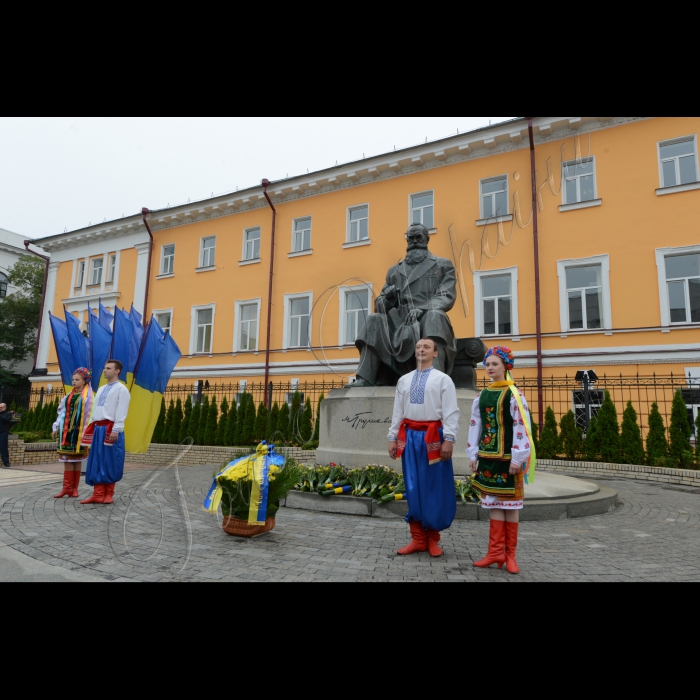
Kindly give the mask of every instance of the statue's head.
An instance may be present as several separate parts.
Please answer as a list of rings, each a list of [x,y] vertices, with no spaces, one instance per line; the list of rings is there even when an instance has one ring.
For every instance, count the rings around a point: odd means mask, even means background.
[[[417,250],[427,250],[429,245],[430,237],[429,231],[423,224],[415,223],[409,227],[406,237],[408,242],[408,251]]]

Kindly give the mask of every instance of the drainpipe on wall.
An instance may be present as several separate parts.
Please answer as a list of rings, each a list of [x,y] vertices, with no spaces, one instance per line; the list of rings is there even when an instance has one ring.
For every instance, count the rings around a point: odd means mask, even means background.
[[[31,245],[32,241],[27,240],[23,243],[28,253],[40,258],[45,261],[45,274],[43,284],[41,308],[35,351],[32,375],[37,377],[37,371],[36,367],[38,359],[38,354],[41,334],[43,325],[44,313],[50,261],[50,258],[42,255],[29,249],[29,245]],[[48,374],[48,371],[40,373],[43,374]]]
[[[150,214],[150,210],[147,208],[142,208],[142,218],[150,238],[150,243],[147,278],[146,285],[143,317],[145,321],[148,319],[147,310],[148,312],[149,291],[150,287],[151,273],[152,260],[154,245],[154,238],[146,217]]]
[[[536,315],[537,355],[538,387],[538,399],[539,409],[538,422],[539,430],[543,430],[544,424],[543,368],[542,337],[541,308],[540,268],[539,247],[538,211],[538,194],[536,174],[536,157],[533,122],[533,117],[527,117],[530,144],[533,212],[535,271]]]
[[[270,373],[270,356],[271,340],[273,287],[274,271],[276,222],[277,212],[267,192],[270,183],[268,179],[262,179],[263,192],[272,211],[272,226],[269,282],[268,301],[267,334],[266,350],[265,373],[265,383],[266,405],[268,410],[271,410],[272,397],[268,389]]]

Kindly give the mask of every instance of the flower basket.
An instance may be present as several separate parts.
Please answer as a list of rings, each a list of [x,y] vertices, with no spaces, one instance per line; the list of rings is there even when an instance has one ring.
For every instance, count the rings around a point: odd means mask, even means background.
[[[222,526],[225,533],[232,536],[242,538],[255,538],[272,531],[276,525],[276,521],[274,517],[268,518],[264,526],[250,526],[247,521],[238,519],[231,517],[224,517]]]

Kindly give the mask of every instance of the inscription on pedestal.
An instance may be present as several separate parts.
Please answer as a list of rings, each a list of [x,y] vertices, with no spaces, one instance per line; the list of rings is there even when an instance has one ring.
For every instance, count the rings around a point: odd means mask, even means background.
[[[373,412],[367,412],[354,415],[355,416],[346,416],[342,421],[342,423],[349,423],[354,430],[365,430],[370,425],[386,425],[391,426],[392,422],[392,418],[390,417],[383,419],[376,417]]]

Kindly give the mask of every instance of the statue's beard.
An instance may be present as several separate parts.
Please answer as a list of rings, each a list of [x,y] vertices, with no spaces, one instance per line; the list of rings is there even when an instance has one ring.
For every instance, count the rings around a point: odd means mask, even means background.
[[[428,257],[429,253],[427,249],[422,247],[416,248],[409,247],[406,257],[406,263],[410,266],[415,266],[425,261]]]

